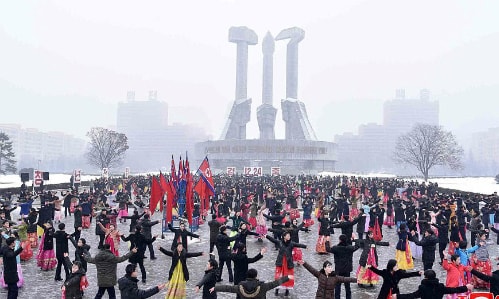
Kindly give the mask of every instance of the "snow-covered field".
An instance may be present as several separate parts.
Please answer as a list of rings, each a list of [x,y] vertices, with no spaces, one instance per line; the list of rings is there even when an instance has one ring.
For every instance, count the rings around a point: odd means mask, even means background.
[[[485,194],[491,194],[494,192],[499,191],[499,184],[496,184],[494,177],[464,177],[460,178],[433,178],[428,181],[433,182],[437,182],[440,187],[459,190],[466,192],[473,192]],[[20,177],[17,175],[0,175],[0,188],[6,188],[19,187],[21,183]],[[54,174],[50,173],[50,180],[47,184],[55,184],[68,182],[69,184],[71,174]],[[395,177],[394,175],[384,174],[369,174],[361,176],[365,177]],[[87,175],[82,175],[82,179],[84,182],[99,176]],[[330,175],[336,175],[359,176],[358,174],[340,173],[327,173]],[[27,185],[31,186],[31,180]]]

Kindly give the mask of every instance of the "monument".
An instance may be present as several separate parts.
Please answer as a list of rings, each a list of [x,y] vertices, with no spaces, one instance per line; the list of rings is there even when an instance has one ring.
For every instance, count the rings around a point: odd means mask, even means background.
[[[231,174],[236,173],[248,175],[312,173],[334,170],[336,159],[336,146],[333,142],[318,141],[309,120],[304,103],[298,100],[298,45],[304,39],[305,33],[302,29],[295,27],[282,30],[274,39],[270,31],[266,34],[262,42],[263,63],[262,86],[262,103],[257,109],[257,118],[259,129],[259,139],[246,139],[246,126],[250,121],[252,100],[247,94],[248,60],[248,46],[258,44],[258,37],[254,31],[246,27],[230,27],[229,32],[229,41],[237,44],[236,71],[236,95],[220,140],[201,142],[196,145],[196,157],[201,160],[205,155],[209,157],[211,168]],[[286,56],[286,97],[281,100],[282,119],[285,123],[285,138],[281,140],[275,138],[275,125],[277,110],[273,105],[273,63],[275,48],[275,41],[288,40]]]

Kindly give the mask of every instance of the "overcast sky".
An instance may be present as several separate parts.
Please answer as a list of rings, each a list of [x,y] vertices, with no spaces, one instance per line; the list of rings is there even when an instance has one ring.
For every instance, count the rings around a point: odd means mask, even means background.
[[[159,99],[170,103],[170,120],[202,124],[215,139],[219,138],[235,94],[235,67],[236,45],[227,41],[230,26],[247,26],[257,33],[260,43],[249,48],[248,96],[253,99],[252,119],[248,127],[248,138],[258,138],[256,109],[261,103],[262,39],[268,30],[275,36],[283,29],[296,26],[305,30],[305,38],[299,45],[299,99],[305,103],[310,119],[319,139],[332,141],[335,134],[357,131],[359,125],[371,122],[382,123],[382,102],[393,98],[397,88],[406,88],[406,97],[418,97],[420,88],[429,88],[432,99],[440,101],[440,120],[442,125],[462,138],[473,132],[499,125],[499,1],[493,1],[301,1],[257,1],[202,0],[188,1],[1,1],[0,6],[0,91],[2,113],[0,123],[19,123],[26,127],[68,132],[82,138],[92,126],[115,126],[117,102],[126,100],[127,90],[135,90],[137,99],[146,99],[150,90],[157,90]],[[285,61],[287,41],[277,41],[274,57],[274,106],[279,109],[276,127],[276,136],[283,139],[284,133],[279,101],[285,97]]]

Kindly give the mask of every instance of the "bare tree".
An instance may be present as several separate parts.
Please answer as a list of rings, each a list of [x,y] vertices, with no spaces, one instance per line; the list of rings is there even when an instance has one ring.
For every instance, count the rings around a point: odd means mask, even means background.
[[[89,148],[86,154],[87,159],[90,164],[102,168],[110,168],[121,165],[127,149],[129,148],[126,135],[124,134],[103,128],[95,127],[90,130],[87,135],[90,139]]]
[[[394,154],[394,160],[399,163],[403,163],[415,166],[424,176],[424,180],[427,181],[430,169],[435,166],[447,166],[455,170],[463,168],[461,160],[463,156],[464,152],[462,148],[457,142],[452,133],[445,131],[439,126],[423,124],[417,124],[411,131],[404,135],[398,137]]]
[[[17,170],[16,165],[16,161],[14,160],[15,154],[12,147],[12,142],[6,133],[0,132],[0,174],[16,173]]]

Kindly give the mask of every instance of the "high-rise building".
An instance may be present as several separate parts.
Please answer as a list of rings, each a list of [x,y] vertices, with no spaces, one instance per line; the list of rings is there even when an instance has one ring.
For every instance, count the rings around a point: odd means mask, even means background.
[[[497,175],[499,172],[499,128],[491,128],[486,131],[472,134],[472,141],[469,158],[470,168],[474,169],[478,174],[485,175]]]
[[[438,101],[431,101],[429,91],[425,89],[421,90],[419,98],[409,99],[405,97],[405,90],[399,88],[394,99],[385,102],[383,106],[383,124],[369,124],[360,126],[358,135],[347,133],[335,136],[335,141],[338,145],[338,156],[337,169],[343,171],[376,172],[394,172],[399,169],[391,158],[398,137],[408,132],[418,123],[434,125],[439,125],[439,106]]]
[[[185,160],[185,152],[190,153],[190,160],[194,155],[194,144],[209,139],[204,129],[190,124],[168,124],[168,103],[158,100],[156,91],[150,91],[148,101],[141,101],[135,100],[135,92],[128,92],[127,101],[118,104],[117,117],[117,131],[126,135],[128,139],[129,148],[126,154],[125,163],[124,167],[130,167],[132,172],[137,172],[158,171],[165,167],[168,169],[172,153],[177,161],[180,154]],[[184,112],[188,115],[188,110]]]
[[[37,168],[38,166],[45,171],[52,171],[69,172],[78,167],[82,167],[84,153],[86,144],[85,140],[60,132],[42,132],[33,128],[23,128],[19,125],[15,124],[0,124],[0,132],[6,133],[12,142],[18,169],[23,168]]]

